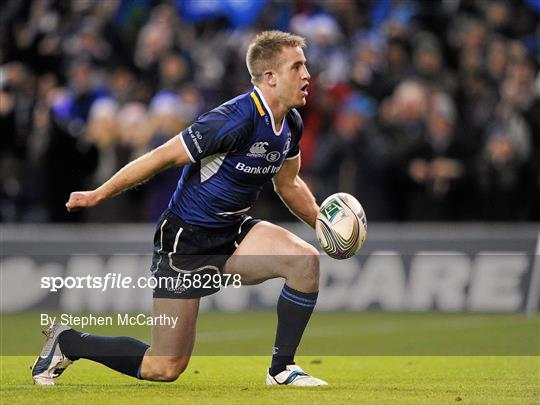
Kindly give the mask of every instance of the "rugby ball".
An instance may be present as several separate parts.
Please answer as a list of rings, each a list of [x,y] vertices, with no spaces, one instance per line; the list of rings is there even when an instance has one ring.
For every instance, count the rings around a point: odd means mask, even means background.
[[[345,193],[337,193],[326,198],[320,207],[316,220],[316,235],[322,249],[331,257],[337,259],[344,259],[352,257],[361,248],[365,241],[367,234],[367,223],[365,213],[361,205],[356,198],[349,194]]]

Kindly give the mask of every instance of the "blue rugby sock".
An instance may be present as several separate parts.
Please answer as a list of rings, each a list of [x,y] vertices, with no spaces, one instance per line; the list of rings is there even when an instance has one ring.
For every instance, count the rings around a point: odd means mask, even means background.
[[[140,374],[140,367],[145,353],[149,346],[141,341],[128,337],[114,337],[96,336],[70,329],[61,333],[59,337],[59,342],[60,348],[63,354],[73,361],[83,358],[97,362],[122,373],[141,379]]]
[[[295,290],[285,284],[278,301],[277,308],[278,323],[270,370],[270,374],[274,376],[285,370],[287,365],[294,364],[294,355],[302,337],[303,333],[312,313],[317,300],[318,292],[306,293]]]

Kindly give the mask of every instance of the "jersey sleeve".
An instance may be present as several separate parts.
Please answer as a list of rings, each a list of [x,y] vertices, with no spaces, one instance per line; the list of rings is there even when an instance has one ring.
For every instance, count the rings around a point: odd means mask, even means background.
[[[302,136],[303,128],[303,123],[302,119],[300,115],[296,109],[292,109],[287,115],[288,122],[291,129],[291,144],[288,152],[285,158],[287,160],[291,160],[297,158],[300,154],[300,140]]]
[[[252,125],[252,121],[250,115],[239,108],[227,107],[222,106],[205,114],[204,114],[179,134],[183,144],[191,161],[195,163],[208,156],[219,153],[223,153],[233,151],[239,147],[249,134]]]

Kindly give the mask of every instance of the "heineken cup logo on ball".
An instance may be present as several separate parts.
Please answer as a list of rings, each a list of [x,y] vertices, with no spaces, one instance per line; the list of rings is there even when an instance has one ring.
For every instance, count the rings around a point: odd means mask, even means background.
[[[365,213],[361,205],[356,198],[349,194],[345,193],[338,193],[328,197],[322,204],[317,217],[316,228],[316,234],[321,247],[328,255],[336,259],[345,259],[351,257],[359,251],[365,241],[367,233],[367,225]]]

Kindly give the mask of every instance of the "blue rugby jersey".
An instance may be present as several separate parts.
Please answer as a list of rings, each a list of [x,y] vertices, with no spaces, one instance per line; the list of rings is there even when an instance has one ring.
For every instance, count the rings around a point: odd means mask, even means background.
[[[299,144],[303,127],[299,113],[293,109],[286,115],[280,132],[275,131],[275,126],[271,112],[260,91],[255,87],[253,91],[239,96],[204,114],[190,126],[179,134],[192,163],[184,167],[176,189],[169,203],[169,209],[189,224],[210,228],[226,227],[240,222],[256,200],[263,185],[277,173],[286,159],[294,159],[300,155]]]

